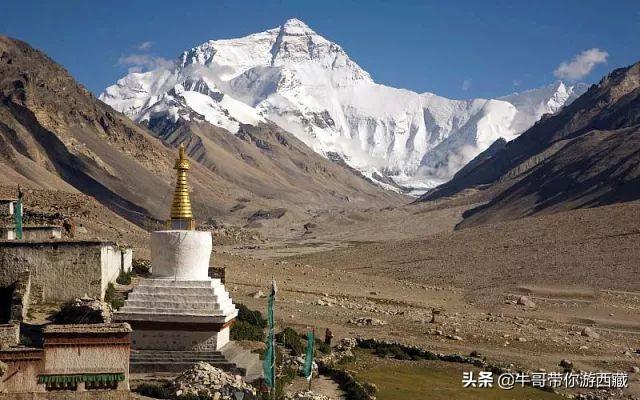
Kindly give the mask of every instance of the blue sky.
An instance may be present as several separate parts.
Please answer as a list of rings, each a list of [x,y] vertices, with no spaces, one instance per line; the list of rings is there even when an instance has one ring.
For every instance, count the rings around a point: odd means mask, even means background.
[[[127,66],[118,62],[125,57],[139,55],[173,59],[183,51],[210,39],[237,37],[274,27],[293,17],[303,20],[314,30],[338,44],[379,83],[423,92],[428,91],[453,98],[494,97],[547,84],[561,77],[593,83],[611,70],[640,60],[640,1],[593,1],[583,0],[541,1],[332,1],[159,1],[28,1],[1,0],[0,5],[0,33],[21,39],[44,51],[68,69],[75,78],[97,94],[127,72]]]

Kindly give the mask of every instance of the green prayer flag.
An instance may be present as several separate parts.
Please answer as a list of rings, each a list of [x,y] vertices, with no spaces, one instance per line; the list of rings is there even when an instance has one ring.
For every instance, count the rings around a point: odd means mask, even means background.
[[[22,226],[23,213],[22,200],[18,199],[17,203],[16,201],[15,217],[16,239],[21,240],[23,239],[23,224]]]
[[[310,380],[312,376],[312,370],[314,354],[314,334],[311,330],[307,334],[307,345],[305,359],[305,363],[303,369],[303,373],[306,378]]]
[[[275,335],[274,305],[277,288],[274,280],[272,283],[272,289],[268,299],[267,319],[268,321],[269,333],[267,339],[267,347],[265,353],[263,364],[264,380],[267,387],[274,388],[276,381],[276,370],[275,366],[276,362]]]

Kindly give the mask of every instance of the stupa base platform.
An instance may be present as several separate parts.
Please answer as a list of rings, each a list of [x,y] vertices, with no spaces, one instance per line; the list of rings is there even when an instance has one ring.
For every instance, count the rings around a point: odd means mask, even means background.
[[[218,351],[170,351],[148,350],[131,350],[130,373],[172,372],[179,373],[185,371],[196,363],[202,361],[228,372],[243,375],[246,381],[251,382],[262,377],[262,364],[258,355],[243,348],[234,342],[230,342]]]
[[[129,323],[133,329],[132,338],[132,348],[137,350],[200,351],[218,351],[228,343],[230,327],[237,315],[237,311],[223,285],[219,279],[192,280],[177,280],[165,278],[142,279],[140,283],[130,294],[122,307],[115,313],[114,320]]]

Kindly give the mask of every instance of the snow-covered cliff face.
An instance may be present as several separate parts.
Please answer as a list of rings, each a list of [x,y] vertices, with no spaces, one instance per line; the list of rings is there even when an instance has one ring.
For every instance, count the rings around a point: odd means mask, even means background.
[[[175,122],[178,118],[203,120],[236,134],[241,124],[257,124],[268,119],[294,134],[317,152],[332,157],[340,156],[349,164],[382,185],[391,188],[389,177],[398,185],[425,189],[449,179],[458,169],[501,137],[511,140],[530,126],[545,113],[555,112],[585,91],[584,85],[566,87],[561,81],[542,88],[495,99],[452,100],[429,93],[420,94],[375,83],[367,72],[350,59],[341,47],[317,34],[301,21],[292,19],[279,27],[237,39],[212,40],[183,53],[172,68],[162,68],[142,73],[131,73],[106,89],[99,98],[139,122],[165,117]]]

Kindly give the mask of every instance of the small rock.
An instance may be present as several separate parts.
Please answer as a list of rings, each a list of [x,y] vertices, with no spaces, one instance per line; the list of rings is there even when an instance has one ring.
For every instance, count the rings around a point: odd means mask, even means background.
[[[636,366],[632,366],[631,368],[630,366],[629,372],[632,373],[636,374],[640,373],[640,367]]]
[[[570,360],[566,359],[564,359],[558,364],[562,367],[568,370],[572,370],[573,368],[573,364]]]
[[[520,296],[517,301],[518,306],[519,305],[522,305],[526,307],[532,308],[536,306],[536,305],[529,297],[525,296]]]
[[[255,299],[264,298],[266,297],[265,293],[261,290],[257,290],[259,291],[249,294],[249,295]]]
[[[581,332],[581,335],[587,337],[595,339],[598,339],[600,336],[596,331],[589,327],[585,327]]]
[[[357,318],[353,318],[348,321],[350,323],[354,325],[361,326],[380,326],[388,324],[384,321],[379,319],[367,317],[359,317]]]

